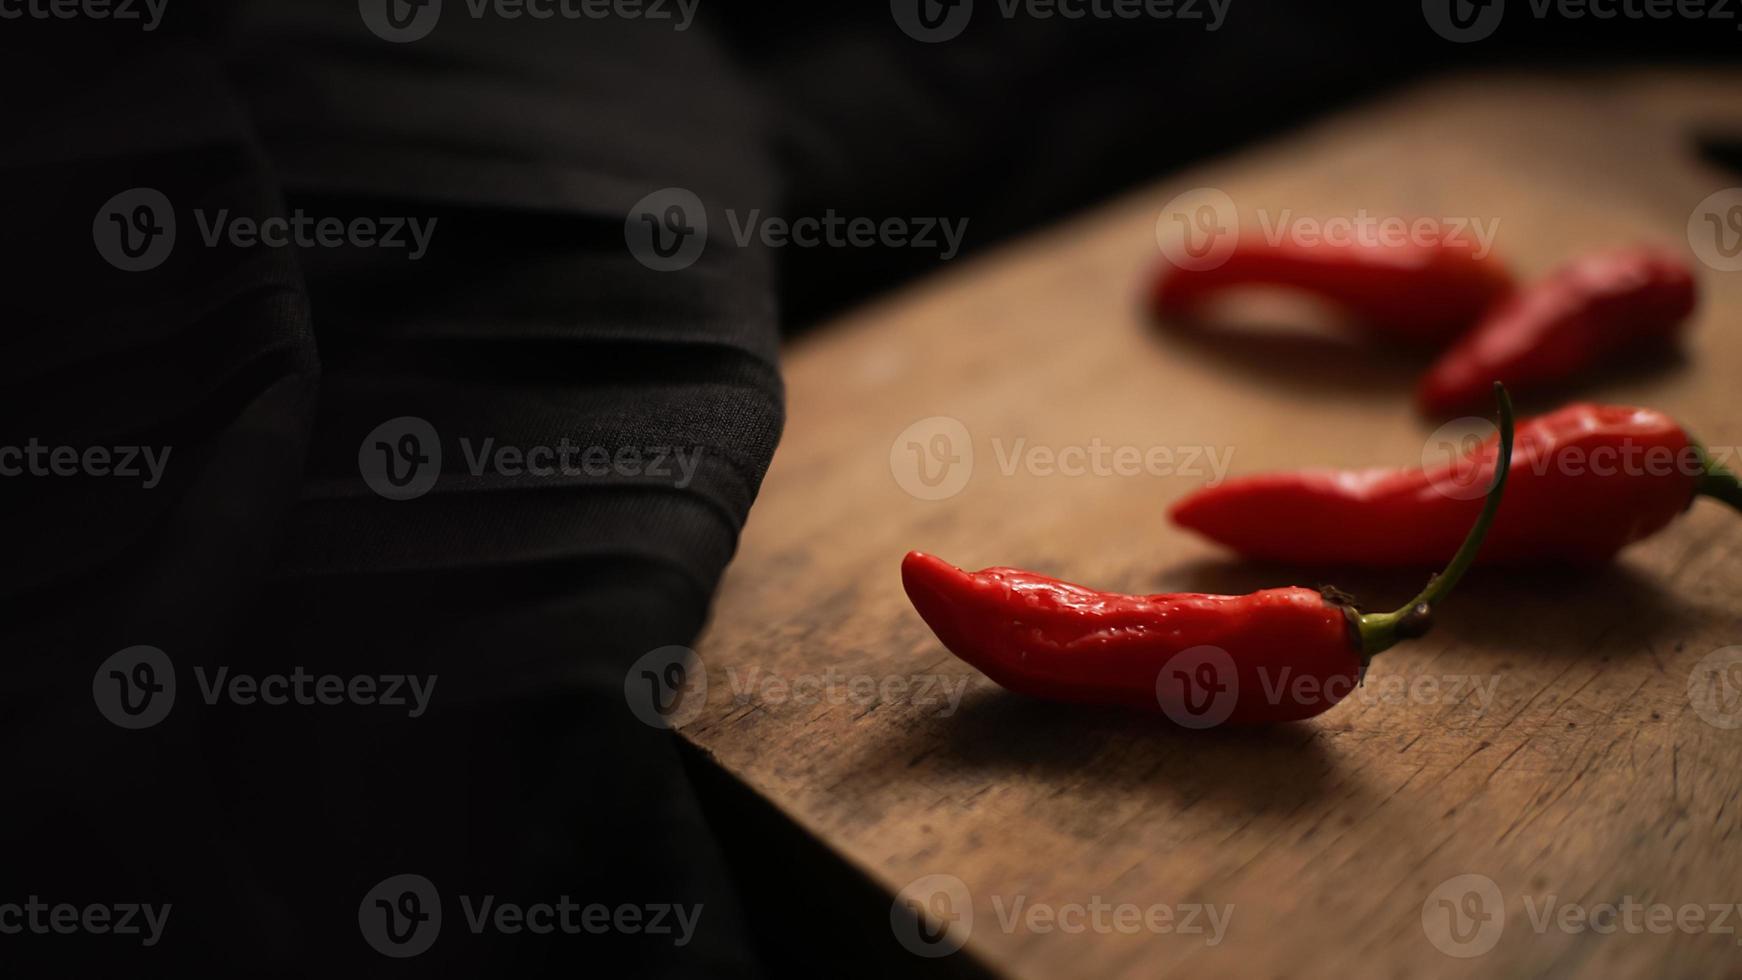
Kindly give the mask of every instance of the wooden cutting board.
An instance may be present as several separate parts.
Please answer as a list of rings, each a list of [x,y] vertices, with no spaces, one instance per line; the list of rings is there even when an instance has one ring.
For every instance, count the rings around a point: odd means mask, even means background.
[[[1742,958],[1735,932],[1651,931],[1651,906],[1701,906],[1708,927],[1742,930],[1708,907],[1742,901],[1742,734],[1742,701],[1712,722],[1689,699],[1716,651],[1742,643],[1742,518],[1709,502],[1603,571],[1473,574],[1430,636],[1377,659],[1363,692],[1317,720],[1268,730],[1187,732],[1150,717],[1037,703],[1001,691],[945,652],[909,607],[898,581],[901,555],[917,547],[969,568],[1016,564],[1111,591],[1235,591],[1332,579],[1377,607],[1400,603],[1420,578],[1248,565],[1168,525],[1166,506],[1212,477],[1212,457],[1236,474],[1313,465],[1404,465],[1419,462],[1433,430],[1408,405],[1418,361],[1307,334],[1186,337],[1150,325],[1138,299],[1157,256],[1156,219],[1175,194],[1203,186],[1227,192],[1246,216],[1406,215],[1499,220],[1496,248],[1527,278],[1586,248],[1647,239],[1689,249],[1689,218],[1707,196],[1742,180],[1700,157],[1695,136],[1716,129],[1742,134],[1742,73],[1676,73],[1479,77],[1437,83],[1174,177],[878,302],[797,342],[786,354],[790,424],[699,648],[709,688],[681,733],[713,761],[894,895],[906,887],[960,953],[1008,976],[1687,975],[1735,972]],[[1684,361],[1622,372],[1587,389],[1592,397],[1664,408],[1714,447],[1742,446],[1742,275],[1698,265],[1704,299]],[[1064,475],[1044,451],[1141,449],[1140,472]],[[1641,903],[1639,931],[1577,931],[1561,924],[1623,900]],[[1231,907],[1219,936],[1192,906]]]

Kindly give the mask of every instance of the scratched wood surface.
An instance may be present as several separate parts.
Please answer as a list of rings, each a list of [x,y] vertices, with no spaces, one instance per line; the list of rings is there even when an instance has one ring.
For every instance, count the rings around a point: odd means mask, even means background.
[[[1246,565],[1168,525],[1166,505],[1211,478],[1205,447],[1239,473],[1313,465],[1395,465],[1419,461],[1433,429],[1407,408],[1416,361],[1309,334],[1243,328],[1209,338],[1156,329],[1140,314],[1138,291],[1156,258],[1155,219],[1178,192],[1207,185],[1228,192],[1243,214],[1443,216],[1499,222],[1496,247],[1527,277],[1586,247],[1655,238],[1689,251],[1688,218],[1707,195],[1742,182],[1696,152],[1698,134],[1742,130],[1742,74],[1652,72],[1619,76],[1469,77],[1437,82],[1156,184],[868,307],[798,342],[786,355],[791,421],[699,650],[709,685],[704,707],[680,729],[702,752],[894,894],[926,875],[959,878],[968,902],[919,896],[975,959],[1007,976],[1712,975],[1742,971],[1741,924],[1709,908],[1742,900],[1742,749],[1740,668],[1718,673],[1704,716],[1689,698],[1715,652],[1742,643],[1742,519],[1708,502],[1607,569],[1584,573],[1478,572],[1445,610],[1435,634],[1376,660],[1366,690],[1317,720],[1270,730],[1186,733],[1153,718],[1036,703],[1001,691],[947,654],[910,609],[898,582],[900,556],[918,547],[970,568],[1017,564],[1097,587],[1138,592],[1229,591],[1331,580],[1384,607],[1408,597],[1419,578]],[[1684,360],[1636,367],[1590,385],[1589,395],[1667,409],[1714,447],[1742,446],[1742,276],[1698,265],[1704,299]],[[1006,461],[1029,447],[1165,447],[1182,473],[1066,476]],[[1064,931],[1028,914],[1102,904],[1144,911],[1101,917],[1110,927],[1157,906],[1233,906],[1221,938],[1143,923],[1134,931]],[[945,500],[915,497],[913,444],[937,449],[935,416],[960,421],[974,454],[965,486]],[[1564,927],[1579,911],[1637,901],[1610,934]],[[1704,906],[1705,932],[1664,925],[1655,903],[1692,922],[1683,906]]]

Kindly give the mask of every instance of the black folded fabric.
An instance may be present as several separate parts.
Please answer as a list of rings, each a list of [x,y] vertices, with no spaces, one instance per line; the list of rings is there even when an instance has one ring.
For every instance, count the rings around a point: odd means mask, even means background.
[[[0,71],[36,98],[10,112],[5,209],[32,240],[10,251],[0,446],[153,447],[166,464],[157,482],[79,475],[4,480],[6,680],[0,714],[11,801],[0,829],[25,847],[0,874],[0,900],[170,904],[162,939],[146,949],[115,936],[7,936],[8,961],[54,971],[118,968],[262,975],[541,975],[618,962],[645,976],[741,975],[754,971],[734,897],[666,731],[643,724],[625,703],[630,664],[650,649],[693,641],[777,441],[782,419],[772,263],[754,248],[712,248],[680,273],[644,268],[625,245],[624,222],[638,198],[667,186],[766,206],[774,190],[752,101],[707,38],[633,25],[454,24],[414,51],[387,45],[363,30],[355,3],[173,10],[180,27],[151,37],[49,24]],[[468,930],[459,898],[699,908],[692,935],[535,935]],[[207,703],[204,685],[225,672],[428,678],[428,709],[415,717],[383,706]],[[407,872],[435,883],[446,915],[438,947],[404,962],[381,956],[360,935],[359,906],[377,882]],[[134,732],[112,725],[94,703],[105,657],[140,643],[160,648],[174,665],[176,704],[159,724]],[[441,473],[425,496],[392,501],[372,489],[358,460],[373,429],[401,416],[425,420],[443,444]],[[212,227],[299,217],[421,226],[422,251],[368,244],[243,247]],[[532,475],[492,463],[482,451],[567,445],[666,460],[664,473]],[[167,260],[141,272],[113,268],[100,248],[107,209],[141,243],[136,187],[159,193],[176,229]]]

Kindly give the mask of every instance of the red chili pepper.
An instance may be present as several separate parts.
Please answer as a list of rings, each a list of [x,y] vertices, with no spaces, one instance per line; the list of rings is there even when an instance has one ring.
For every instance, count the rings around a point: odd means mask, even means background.
[[[1481,555],[1485,563],[1544,561],[1601,562],[1622,548],[1661,529],[1689,507],[1697,494],[1707,494],[1742,509],[1742,483],[1715,462],[1669,416],[1647,409],[1575,404],[1521,424],[1512,460],[1512,485]],[[1429,469],[1348,471],[1318,470],[1242,478],[1192,494],[1171,508],[1173,521],[1250,557],[1287,563],[1386,566],[1432,566],[1454,551],[1458,533],[1482,507],[1472,493],[1493,469],[1499,454],[1496,440],[1490,439],[1463,456]]]
[[[902,567],[904,587],[913,605],[945,647],[1007,689],[1047,699],[1157,709],[1189,727],[1298,720],[1322,713],[1353,691],[1371,657],[1402,640],[1422,635],[1431,624],[1433,608],[1448,594],[1472,562],[1501,501],[1509,467],[1496,470],[1485,504],[1456,556],[1420,595],[1395,613],[1361,614],[1345,595],[1330,589],[1281,588],[1240,596],[1181,594],[1139,596],[1099,592],[1020,570],[999,567],[971,574],[920,551],[907,554]],[[1501,391],[1501,441],[1511,447],[1511,407]]]
[[[1438,237],[1438,244],[1318,242],[1307,246],[1286,239],[1274,242],[1261,237],[1242,237],[1226,260],[1213,268],[1195,269],[1165,264],[1154,283],[1152,299],[1157,314],[1190,318],[1208,301],[1238,286],[1279,286],[1300,290],[1332,302],[1348,312],[1359,325],[1390,338],[1438,346],[1463,333],[1514,285],[1507,270],[1472,243],[1449,233]]]
[[[1667,347],[1674,342],[1696,304],[1696,283],[1685,263],[1667,251],[1635,247],[1583,256],[1502,302],[1431,367],[1418,386],[1417,399],[1422,411],[1435,415],[1452,414],[1480,404],[1491,381],[1498,379],[1517,392],[1532,392],[1572,380],[1583,372],[1636,351]]]

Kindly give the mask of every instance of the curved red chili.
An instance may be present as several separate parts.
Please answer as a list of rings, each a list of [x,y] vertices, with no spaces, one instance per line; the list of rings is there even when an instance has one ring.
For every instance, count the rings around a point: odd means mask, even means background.
[[[1212,268],[1193,269],[1164,264],[1153,285],[1152,302],[1157,313],[1175,318],[1197,315],[1205,303],[1238,286],[1279,286],[1299,290],[1325,299],[1346,311],[1359,325],[1390,338],[1431,345],[1442,345],[1465,331],[1514,286],[1508,270],[1458,235],[1444,234],[1436,242],[1356,243],[1322,241],[1309,245],[1250,236],[1239,239],[1227,260]]]
[[[1457,555],[1420,595],[1395,613],[1363,614],[1337,591],[1282,587],[1241,596],[1191,594],[1129,595],[1100,592],[1017,569],[995,568],[971,574],[923,552],[908,553],[902,565],[903,586],[917,611],[947,649],[1007,689],[1047,699],[1158,709],[1190,727],[1299,720],[1322,713],[1352,692],[1372,655],[1427,631],[1433,612],[1471,564],[1504,493],[1508,466],[1496,470],[1486,501]],[[1501,441],[1511,446],[1511,409],[1502,392]]]
[[[1630,352],[1670,346],[1676,339],[1696,305],[1696,283],[1685,263],[1665,250],[1633,247],[1588,255],[1566,264],[1545,279],[1507,298],[1432,366],[1418,386],[1417,401],[1424,413],[1451,414],[1481,405],[1490,384],[1498,378],[1516,392],[1530,392],[1553,387]]]
[[[1742,507],[1738,479],[1711,460],[1672,418],[1648,409],[1576,404],[1520,424],[1511,463],[1512,484],[1482,550],[1483,563],[1546,561],[1601,562],[1626,545],[1657,532],[1686,510],[1699,493]],[[1318,470],[1248,477],[1196,492],[1170,509],[1173,521],[1250,557],[1290,563],[1383,566],[1432,566],[1456,549],[1459,533],[1483,505],[1468,491],[1489,477],[1500,451],[1492,438],[1467,455],[1429,469],[1348,471]]]

